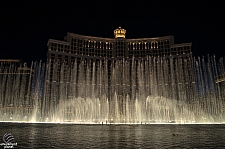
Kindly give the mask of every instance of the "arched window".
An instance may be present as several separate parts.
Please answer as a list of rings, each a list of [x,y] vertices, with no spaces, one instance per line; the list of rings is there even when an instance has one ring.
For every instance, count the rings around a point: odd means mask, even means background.
[[[158,49],[158,42],[156,41],[151,41],[151,49]]]

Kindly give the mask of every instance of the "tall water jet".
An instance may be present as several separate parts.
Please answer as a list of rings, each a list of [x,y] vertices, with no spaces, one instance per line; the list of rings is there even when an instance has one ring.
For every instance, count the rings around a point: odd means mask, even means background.
[[[0,80],[1,84],[0,88],[0,121],[7,121],[34,122],[62,122],[85,123],[121,123],[125,124],[132,123],[216,123],[224,122],[223,106],[224,106],[223,94],[224,86],[223,87],[224,62],[222,58],[217,65],[215,59],[216,58],[208,56],[207,61],[203,58],[196,58],[170,57],[166,58],[156,57],[149,57],[145,60],[125,59],[114,61],[109,61],[105,59],[97,61],[75,60],[70,66],[66,62],[56,61],[50,62],[46,65],[41,62],[34,62],[29,69],[26,64],[18,66],[11,64],[7,65],[3,64],[0,65]],[[50,73],[49,69],[49,65],[53,66],[52,72],[57,72],[58,68],[61,73]],[[189,70],[190,65],[193,69]]]

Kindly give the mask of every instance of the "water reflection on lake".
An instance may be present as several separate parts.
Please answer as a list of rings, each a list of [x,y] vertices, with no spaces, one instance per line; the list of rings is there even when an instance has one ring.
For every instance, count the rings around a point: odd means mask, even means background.
[[[14,136],[14,140],[11,142],[16,142],[17,144],[16,148],[60,148],[58,149],[67,148],[121,148],[168,148],[225,148],[225,125],[178,125],[174,124],[166,125],[156,125],[158,124],[150,125],[85,125],[63,124],[44,124],[4,123],[0,123],[0,137],[6,133],[10,133]],[[1,138],[0,143],[4,143]]]

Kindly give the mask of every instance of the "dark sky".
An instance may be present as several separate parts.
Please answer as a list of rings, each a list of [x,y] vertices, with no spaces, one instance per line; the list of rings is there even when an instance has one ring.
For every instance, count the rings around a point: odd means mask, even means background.
[[[175,43],[179,43],[192,42],[193,46],[192,49],[194,56],[205,56],[215,54],[218,58],[225,55],[225,6],[222,1],[211,1],[213,2],[191,0],[187,1],[153,1],[148,1],[139,1],[134,3],[130,1],[113,3],[103,1],[99,4],[94,1],[69,2],[65,1],[61,2],[51,1],[35,2],[31,1],[27,2],[22,1],[18,2],[17,1],[5,3],[1,2],[0,11],[0,48],[1,52],[0,59],[4,58],[21,59],[27,62],[34,60],[41,60],[46,61],[47,45],[48,38],[63,40],[64,36],[69,32],[79,34],[92,36],[114,38],[113,30],[119,26],[127,30],[126,38],[147,38],[174,35]]]

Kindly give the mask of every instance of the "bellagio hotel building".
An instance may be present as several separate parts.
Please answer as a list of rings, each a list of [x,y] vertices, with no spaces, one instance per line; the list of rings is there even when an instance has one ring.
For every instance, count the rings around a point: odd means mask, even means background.
[[[114,38],[106,38],[90,36],[81,35],[68,32],[64,39],[66,40],[64,41],[52,39],[49,39],[47,44],[48,48],[47,59],[49,65],[49,69],[52,69],[54,62],[58,62],[59,65],[63,62],[69,66],[73,63],[75,59],[79,62],[80,60],[91,61],[107,60],[109,65],[111,60],[123,60],[121,59],[130,60],[136,60],[145,59],[150,56],[151,57],[163,57],[165,58],[173,56],[174,57],[191,57],[192,55],[191,49],[192,43],[174,44],[174,37],[172,36],[157,37],[151,38],[145,38],[127,39],[125,38],[126,30],[120,27],[114,30]],[[50,78],[54,72],[50,70]]]

